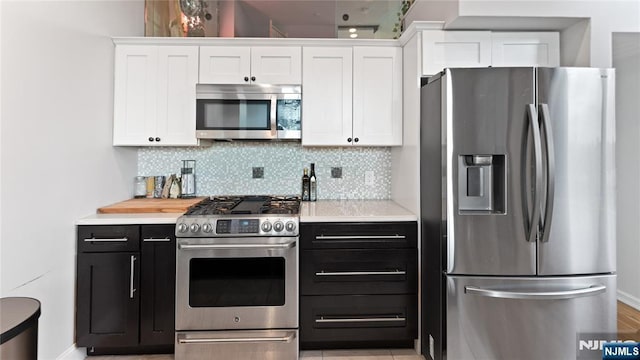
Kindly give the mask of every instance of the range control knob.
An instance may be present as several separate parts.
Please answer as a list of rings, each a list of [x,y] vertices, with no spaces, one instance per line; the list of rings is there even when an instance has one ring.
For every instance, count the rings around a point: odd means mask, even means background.
[[[191,232],[195,233],[199,231],[200,229],[200,225],[196,223],[192,223],[194,224],[191,224],[190,228]]]
[[[288,221],[285,226],[286,231],[291,232],[292,232],[296,229],[296,225],[295,222],[291,221]]]
[[[266,221],[261,224],[261,229],[263,232],[267,232],[271,231],[272,227],[272,224],[268,221]]]
[[[187,232],[188,228],[188,226],[184,223],[180,223],[177,228],[178,232],[182,233]]]
[[[283,225],[282,221],[276,221],[273,225],[273,229],[277,232],[281,232],[284,228],[284,223]]]
[[[206,223],[202,225],[202,231],[206,233],[208,233],[212,232],[213,228],[213,227],[210,223]]]

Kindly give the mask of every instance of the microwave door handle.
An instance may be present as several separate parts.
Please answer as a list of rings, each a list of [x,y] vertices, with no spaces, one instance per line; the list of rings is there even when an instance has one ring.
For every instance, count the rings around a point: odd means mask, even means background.
[[[276,119],[277,113],[277,95],[273,94],[271,97],[270,105],[271,103],[270,112],[270,120],[271,138],[277,139],[275,138],[279,137],[277,135],[277,117]]]

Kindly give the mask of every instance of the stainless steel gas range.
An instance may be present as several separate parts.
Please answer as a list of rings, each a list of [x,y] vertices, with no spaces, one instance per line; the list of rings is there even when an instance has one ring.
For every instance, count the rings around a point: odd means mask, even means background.
[[[240,196],[236,197],[212,197],[198,204],[178,219],[176,227],[177,249],[175,359],[202,359],[285,360],[298,358],[298,273],[299,197]]]

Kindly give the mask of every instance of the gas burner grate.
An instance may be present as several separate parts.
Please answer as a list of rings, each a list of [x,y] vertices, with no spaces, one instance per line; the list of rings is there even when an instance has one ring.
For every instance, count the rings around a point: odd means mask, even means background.
[[[258,196],[252,195],[250,196],[212,196],[189,208],[185,215],[222,215],[253,214],[299,214],[300,196]]]

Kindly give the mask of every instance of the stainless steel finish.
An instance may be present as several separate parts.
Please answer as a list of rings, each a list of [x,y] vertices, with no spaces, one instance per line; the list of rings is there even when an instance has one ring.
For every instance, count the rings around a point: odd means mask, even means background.
[[[616,333],[616,280],[615,275],[599,276],[544,278],[507,278],[446,276],[446,302],[447,306],[446,327],[447,338],[446,359],[511,359],[528,360],[551,359],[575,359],[577,348],[576,335],[582,333]],[[605,287],[604,292],[596,291],[584,296],[559,299],[553,297],[528,299],[500,298],[474,295],[465,292],[465,288],[474,287],[484,289],[508,289],[512,291],[531,292],[551,292],[570,289],[582,289],[595,285]]]
[[[553,135],[548,106],[547,104],[540,104],[539,109],[542,120],[542,127],[545,139],[546,176],[546,198],[545,200],[543,224],[541,231],[540,241],[544,242],[548,242],[550,228],[553,216],[553,207],[555,196],[555,153],[553,139]]]
[[[284,230],[284,225],[282,221],[275,221],[273,225],[273,230],[277,232],[282,232],[280,231]]]
[[[241,237],[237,238],[177,238],[178,247],[176,269],[176,330],[225,330],[269,328],[274,329],[298,328],[298,278],[299,274],[297,237]],[[192,259],[201,258],[262,258],[265,257],[283,257],[286,263],[285,278],[285,302],[283,306],[204,307],[190,307],[189,302],[189,265]],[[238,243],[248,245],[243,247],[237,247]],[[235,320],[240,317],[240,321]],[[187,249],[191,251],[182,251]]]
[[[530,130],[527,115],[527,105],[535,102],[534,84],[534,68],[486,68],[482,69],[447,69],[442,78],[442,116],[441,120],[443,151],[443,219],[428,219],[443,222],[443,232],[447,246],[444,269],[451,274],[501,275],[536,275],[535,243],[527,242],[527,230],[525,204],[522,194],[523,171],[526,167],[525,158],[526,150],[522,140]],[[504,190],[506,194],[504,214],[470,214],[459,211],[458,190],[458,156],[475,155],[505,155],[505,179]]]
[[[405,317],[396,316],[394,317],[387,317],[365,318],[334,318],[326,319],[322,317],[319,319],[315,319],[315,323],[351,323],[355,322],[359,323],[366,322],[402,322],[407,321]]]
[[[379,275],[405,275],[406,271],[396,270],[394,271],[365,271],[343,272],[327,272],[323,271],[315,273],[316,276],[356,276]]]
[[[231,215],[185,215],[177,219],[176,237],[203,237],[207,238],[214,237],[232,237],[236,238],[241,237],[270,236],[286,236],[290,237],[297,236],[299,232],[299,216],[288,214],[253,214],[249,215],[237,214]],[[218,233],[215,226],[217,220],[238,220],[236,219],[251,220],[257,220],[259,224],[258,233]],[[205,232],[203,227],[207,224],[212,224],[213,228],[212,232]],[[280,222],[282,226],[281,231],[276,231],[274,228],[276,222]],[[295,226],[290,230],[283,225],[288,222],[292,222]],[[199,225],[192,228],[194,224]],[[194,228],[198,231],[193,232]],[[191,232],[187,232],[190,228]]]
[[[145,238],[144,237],[143,242],[170,242],[171,240],[170,238],[166,237],[164,238]]]
[[[260,337],[238,338],[202,338],[188,339],[183,336],[178,338],[178,343],[184,344],[205,343],[240,343],[263,342],[288,342],[292,341],[295,337],[295,333],[291,332],[289,335],[280,337]]]
[[[297,100],[301,99],[301,86],[297,85],[228,85],[196,84],[196,98],[199,99],[224,100],[228,99],[235,100],[270,100],[270,130],[218,130],[196,129],[196,137],[204,139],[301,139],[301,131],[297,130],[277,130],[277,124],[276,111],[278,99],[290,99]]]
[[[195,233],[199,231],[200,229],[200,225],[196,223],[192,223],[194,224],[191,224],[189,228],[190,228],[191,232]]]
[[[534,104],[527,105],[531,134],[533,135],[534,155],[534,166],[533,170],[534,184],[532,208],[533,213],[530,221],[528,224],[528,228],[527,241],[532,242],[536,242],[538,237],[538,227],[540,220],[541,210],[542,180],[542,146],[538,120],[538,114]]]
[[[228,360],[232,359],[253,360],[297,360],[299,351],[298,342],[298,330],[241,330],[237,331],[202,331],[176,332],[175,359],[204,360]]]
[[[202,231],[206,233],[211,233],[213,231],[213,227],[210,223],[206,223],[202,225]]]
[[[285,225],[285,229],[290,232],[294,231],[296,228],[296,223],[291,221],[288,221]]]
[[[197,245],[179,244],[177,249],[184,250],[219,250],[223,249],[227,250],[242,249],[288,249],[294,247],[296,244],[296,240],[283,243],[274,244],[246,243],[218,244],[195,244]]]
[[[483,289],[471,286],[465,286],[465,292],[466,294],[490,297],[507,299],[542,300],[549,300],[568,299],[580,297],[597,295],[606,291],[606,287],[602,285],[592,285],[587,287],[578,289],[562,290],[536,291],[502,290]]]
[[[346,240],[369,239],[404,239],[407,237],[403,235],[375,235],[367,236],[369,235],[362,236],[358,236],[354,235],[354,236],[349,235],[345,236],[331,236],[319,235],[315,236],[316,240]]]
[[[83,240],[86,242],[127,242],[128,240],[129,239],[125,237],[123,238],[87,238]]]
[[[614,70],[590,68],[539,68],[538,73],[539,103],[548,105],[548,119],[552,129],[555,164],[555,181],[553,207],[553,217],[548,234],[548,242],[538,242],[538,275],[549,275],[609,273],[616,270],[615,165]]]
[[[135,268],[135,264],[136,258],[133,254],[130,258],[130,298],[132,299],[134,298],[134,294],[136,290],[134,287]]]

